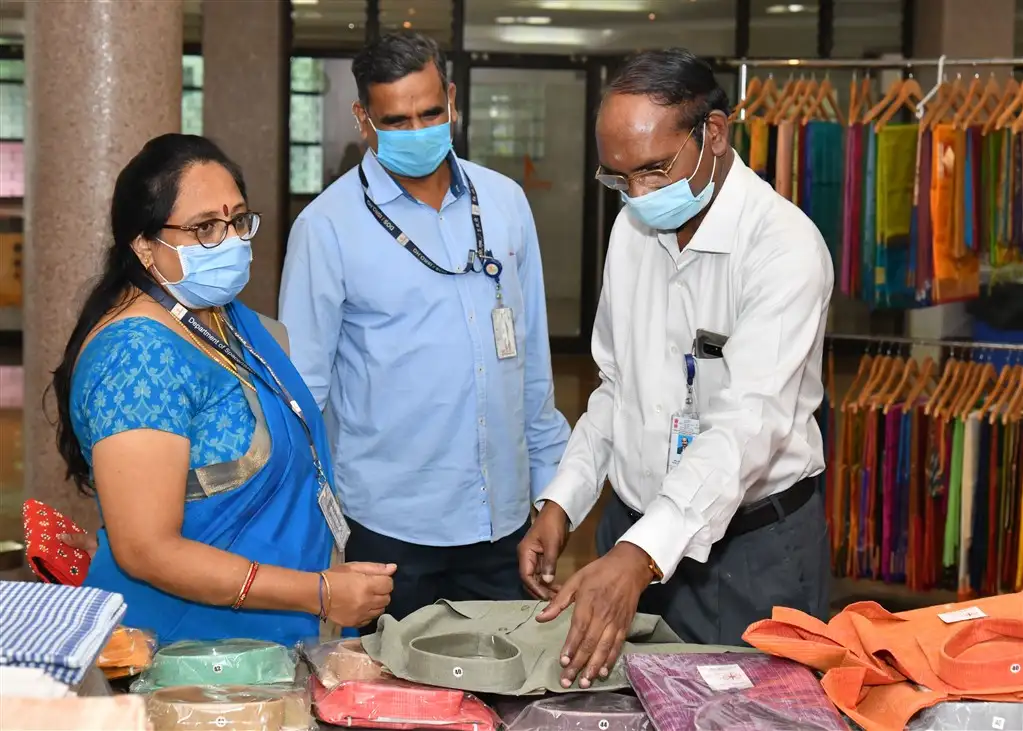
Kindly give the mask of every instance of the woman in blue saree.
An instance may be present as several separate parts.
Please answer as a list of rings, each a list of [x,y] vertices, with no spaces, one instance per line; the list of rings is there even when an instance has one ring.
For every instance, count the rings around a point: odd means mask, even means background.
[[[113,239],[101,277],[89,295],[52,382],[59,406],[58,446],[81,493],[97,496],[103,523],[85,584],[124,595],[128,606],[125,624],[155,631],[161,642],[245,637],[289,644],[318,633],[318,620],[361,627],[381,614],[389,601],[394,566],[347,564],[329,568],[334,539],[323,504],[334,500],[326,429],[314,401],[286,354],[287,340],[283,327],[254,313],[235,299],[248,281],[252,241],[261,219],[247,205],[242,173],[212,142],[202,137],[174,134],[153,138],[117,177],[111,211]],[[184,310],[193,314],[198,325],[188,328]]]

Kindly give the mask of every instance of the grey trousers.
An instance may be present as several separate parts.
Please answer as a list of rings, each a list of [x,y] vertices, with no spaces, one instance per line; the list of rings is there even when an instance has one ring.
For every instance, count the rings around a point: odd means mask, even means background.
[[[822,499],[817,492],[806,504],[775,523],[753,531],[725,539],[714,545],[706,564],[685,558],[667,583],[650,585],[640,598],[639,612],[659,615],[685,641],[699,644],[744,645],[740,635],[755,621],[770,618],[773,606],[784,606],[800,610],[826,621],[829,617],[830,547]],[[597,549],[603,556],[635,522],[628,509],[617,496],[612,496],[597,530]]]

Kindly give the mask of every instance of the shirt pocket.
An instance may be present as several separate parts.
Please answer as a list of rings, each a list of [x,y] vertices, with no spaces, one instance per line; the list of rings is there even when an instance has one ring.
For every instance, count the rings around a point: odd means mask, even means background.
[[[726,369],[723,358],[697,358],[696,365],[695,391],[700,414],[706,414],[709,410],[712,399],[724,388],[726,376]]]

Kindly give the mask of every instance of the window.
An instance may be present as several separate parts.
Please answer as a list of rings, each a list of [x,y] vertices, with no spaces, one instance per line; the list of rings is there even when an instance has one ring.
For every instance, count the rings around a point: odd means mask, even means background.
[[[294,195],[312,195],[321,192],[324,183],[323,144],[323,99],[327,87],[324,71],[324,60],[300,57],[291,59],[290,138],[290,193]],[[182,131],[188,134],[203,134],[203,88],[204,66],[202,56],[190,55],[183,58]]]
[[[23,60],[0,60],[0,198],[22,198],[24,194],[24,167],[25,105],[25,89],[24,85],[25,67]]]
[[[470,103],[470,146],[474,159],[503,158],[520,158],[527,157],[535,161],[542,159],[545,153],[545,122],[547,103],[545,85],[525,78],[521,82],[496,80],[497,83],[473,82]],[[528,72],[523,72],[522,77],[528,77]]]

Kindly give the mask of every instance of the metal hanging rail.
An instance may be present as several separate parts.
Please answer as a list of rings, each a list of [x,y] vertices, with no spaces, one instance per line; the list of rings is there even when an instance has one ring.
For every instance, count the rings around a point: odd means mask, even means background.
[[[826,334],[826,340],[839,341],[873,343],[880,345],[904,345],[928,347],[941,347],[961,349],[1013,351],[1023,352],[1023,344],[995,343],[980,341],[949,340],[933,338],[921,338],[897,336],[875,335]]]
[[[984,58],[962,59],[948,58],[864,59],[719,59],[714,62],[725,67],[739,68],[842,69],[909,69],[921,67],[935,67],[942,65],[947,67],[964,66],[974,67],[1023,66],[1023,58]]]

